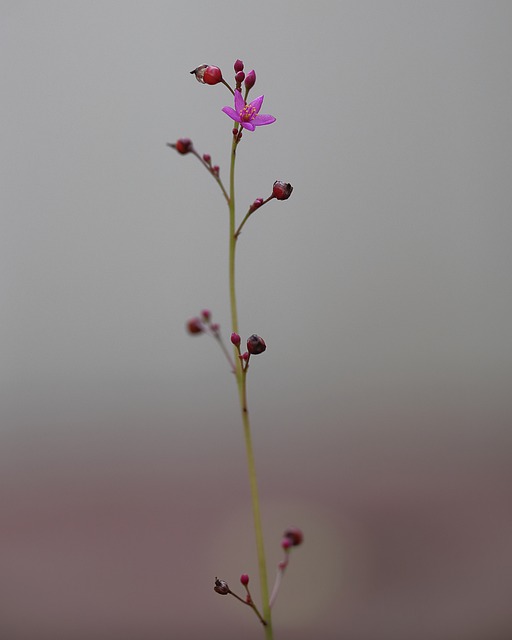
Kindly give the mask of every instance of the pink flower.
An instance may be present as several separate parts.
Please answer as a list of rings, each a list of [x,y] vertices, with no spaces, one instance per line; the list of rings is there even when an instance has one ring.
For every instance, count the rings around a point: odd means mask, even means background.
[[[275,122],[276,118],[267,114],[259,114],[264,98],[263,94],[248,104],[246,104],[240,91],[235,90],[234,95],[234,102],[235,108],[227,106],[221,110],[235,121],[240,123],[243,128],[253,132],[256,126],[266,125]]]

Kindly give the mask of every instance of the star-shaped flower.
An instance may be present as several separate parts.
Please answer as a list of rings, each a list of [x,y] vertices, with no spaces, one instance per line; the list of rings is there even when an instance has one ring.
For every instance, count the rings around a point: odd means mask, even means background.
[[[263,94],[248,104],[246,104],[239,89],[234,91],[234,102],[235,108],[227,106],[221,110],[235,121],[241,124],[242,127],[250,131],[254,131],[256,126],[266,125],[275,122],[276,118],[267,114],[259,114],[264,98]]]

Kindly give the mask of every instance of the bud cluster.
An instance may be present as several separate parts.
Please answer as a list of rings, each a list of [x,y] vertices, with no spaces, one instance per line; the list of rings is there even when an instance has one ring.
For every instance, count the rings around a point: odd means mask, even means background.
[[[203,309],[200,314],[200,315],[189,319],[186,324],[187,331],[192,335],[197,335],[203,333],[210,333],[216,337],[218,337],[220,330],[220,324],[211,322],[211,311],[208,309]]]
[[[238,352],[238,356],[242,363],[243,372],[247,370],[249,361],[251,355],[257,355],[263,353],[266,349],[266,343],[261,337],[256,334],[251,335],[246,342],[247,351],[241,353],[241,336],[237,333],[233,332],[230,338],[231,342]]]

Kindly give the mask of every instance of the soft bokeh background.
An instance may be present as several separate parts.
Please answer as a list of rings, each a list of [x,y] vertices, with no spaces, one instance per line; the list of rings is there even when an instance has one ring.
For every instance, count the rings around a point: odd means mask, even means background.
[[[277,116],[276,124],[245,135],[238,155],[238,201],[242,209],[280,178],[295,185],[291,200],[266,206],[249,223],[238,247],[242,331],[264,335],[269,348],[251,367],[250,396],[271,575],[278,561],[280,532],[292,523],[305,529],[305,545],[294,554],[274,615],[278,639],[431,640],[501,640],[512,636],[512,285],[512,177],[511,3],[507,2],[97,2],[3,0],[0,4],[1,78],[1,227],[0,636],[5,639],[130,640],[263,637],[250,612],[211,590],[216,574],[236,586],[240,572],[249,571],[258,594],[242,435],[233,381],[213,340],[186,336],[184,320],[208,306],[228,335],[226,209],[216,185],[191,156],[181,157],[164,144],[189,135],[200,152],[210,152],[226,179],[231,123],[219,109],[232,101],[225,88],[200,86],[187,72],[204,61],[221,67],[229,78],[236,57],[258,72],[255,94],[265,93],[264,111]]]

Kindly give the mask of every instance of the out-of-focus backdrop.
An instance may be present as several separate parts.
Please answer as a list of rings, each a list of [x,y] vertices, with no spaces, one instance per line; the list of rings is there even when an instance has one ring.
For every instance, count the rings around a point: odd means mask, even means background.
[[[271,577],[280,558],[279,539],[285,526],[302,526],[306,543],[294,553],[274,615],[278,640],[338,639],[369,640],[500,640],[511,637],[512,545],[512,120],[511,57],[512,5],[507,2],[181,2],[2,1],[1,5],[1,217],[0,636],[6,640],[257,639],[263,634],[249,610],[212,592],[215,575],[236,586],[241,572],[248,572],[258,594],[253,538],[242,436],[233,380],[213,340],[185,334],[185,320],[207,307],[229,336],[226,208],[216,184],[192,156],[180,156],[165,145],[187,135],[201,153],[208,152],[227,181],[231,122],[220,110],[233,101],[224,86],[200,86],[188,72],[204,62],[220,66],[228,79],[237,57],[258,74],[253,95],[265,94],[263,112],[276,115],[277,123],[245,134],[238,153],[238,200],[241,214],[256,197],[267,197],[276,178],[294,184],[292,199],[267,205],[247,224],[239,244],[239,291],[242,333],[263,335],[269,349],[250,366],[250,401]]]

